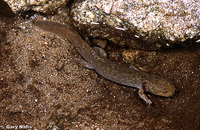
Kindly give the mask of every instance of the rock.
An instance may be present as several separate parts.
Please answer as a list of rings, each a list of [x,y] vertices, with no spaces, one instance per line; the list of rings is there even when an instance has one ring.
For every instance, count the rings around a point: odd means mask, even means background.
[[[107,41],[102,39],[93,39],[93,43],[98,46],[102,48],[102,49],[106,49],[105,48],[107,44]]]
[[[25,11],[32,10],[38,12],[42,12],[44,13],[48,11],[54,10],[63,5],[67,5],[65,4],[70,0],[5,0],[3,1],[7,2],[10,7],[14,13],[17,13],[21,11]]]
[[[123,61],[127,63],[131,63],[132,64],[138,68],[143,71],[145,71],[148,69],[143,66],[145,66],[149,67],[149,64],[155,60],[156,58],[156,52],[154,51],[147,51],[139,50],[127,49],[123,51],[122,54]]]
[[[135,48],[148,50],[157,49],[161,47],[168,47],[176,43],[181,43],[187,40],[193,38],[198,40],[200,35],[200,0],[178,0],[170,1],[172,0],[159,1],[155,0],[151,1],[123,0],[90,0],[80,1],[80,0],[74,4],[71,11],[71,15],[75,25],[80,31],[82,35],[95,37],[102,38],[106,38],[115,43],[122,45],[128,45]]]

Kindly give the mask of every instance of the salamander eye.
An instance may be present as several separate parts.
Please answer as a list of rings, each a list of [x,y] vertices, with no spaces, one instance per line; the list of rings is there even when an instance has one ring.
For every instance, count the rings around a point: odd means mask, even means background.
[[[163,93],[167,93],[168,91],[165,89],[164,88]]]

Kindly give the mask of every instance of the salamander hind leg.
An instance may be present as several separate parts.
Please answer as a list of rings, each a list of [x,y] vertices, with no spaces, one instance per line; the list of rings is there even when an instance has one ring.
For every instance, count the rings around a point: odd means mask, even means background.
[[[96,46],[92,48],[100,55],[104,57],[107,57],[107,54],[105,50],[99,47],[96,47]]]
[[[84,67],[88,69],[94,69],[93,66],[86,61],[82,59],[76,58],[72,59],[74,60],[70,60],[74,63],[79,64]]]

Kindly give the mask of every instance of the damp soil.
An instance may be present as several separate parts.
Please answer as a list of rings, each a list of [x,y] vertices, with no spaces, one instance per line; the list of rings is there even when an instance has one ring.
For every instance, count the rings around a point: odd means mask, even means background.
[[[153,104],[149,106],[137,95],[137,89],[126,87],[107,80],[97,74],[95,71],[87,69],[73,62],[73,59],[81,57],[73,46],[68,41],[51,34],[45,32],[35,27],[29,19],[25,19],[19,16],[15,16],[9,17],[2,13],[0,17],[0,127],[4,129],[13,126],[23,125],[27,128],[48,129],[56,128],[61,129],[136,129],[142,128],[155,129],[200,129],[200,123],[200,46],[196,44],[189,47],[178,47],[157,51],[151,60],[146,61],[144,53],[136,57],[134,63],[143,68],[145,72],[159,75],[167,79],[176,86],[175,94],[171,97],[165,98],[146,93],[153,102]],[[119,56],[124,49],[107,49],[110,59],[122,62]],[[62,19],[60,16],[46,18],[55,20]],[[42,20],[41,16],[37,15],[37,19]]]

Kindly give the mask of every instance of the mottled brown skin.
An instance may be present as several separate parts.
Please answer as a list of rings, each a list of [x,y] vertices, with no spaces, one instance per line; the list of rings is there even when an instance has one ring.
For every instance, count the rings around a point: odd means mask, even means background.
[[[57,23],[45,21],[35,21],[34,24],[44,30],[55,34],[67,39],[68,40],[73,44],[81,55],[94,70],[99,74],[105,78],[114,82],[127,86],[131,87],[135,87],[139,89],[139,95],[147,104],[151,104],[152,103],[150,99],[144,94],[144,91],[150,92],[156,95],[167,97],[172,96],[175,90],[175,87],[169,82],[163,78],[160,77],[155,75],[150,75],[146,73],[136,69],[131,68],[126,66],[122,66],[116,63],[109,60],[105,57],[101,55],[97,52],[85,42],[83,40],[77,32],[76,32],[68,26]]]

